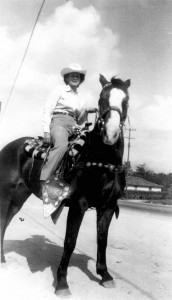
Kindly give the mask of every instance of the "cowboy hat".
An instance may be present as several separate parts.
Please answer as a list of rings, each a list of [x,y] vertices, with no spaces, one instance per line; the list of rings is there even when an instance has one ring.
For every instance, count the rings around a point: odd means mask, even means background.
[[[83,70],[81,66],[79,64],[75,63],[71,64],[70,66],[66,67],[61,70],[61,75],[63,76],[67,74],[75,72],[80,74],[84,74],[84,75],[86,74],[86,70]]]

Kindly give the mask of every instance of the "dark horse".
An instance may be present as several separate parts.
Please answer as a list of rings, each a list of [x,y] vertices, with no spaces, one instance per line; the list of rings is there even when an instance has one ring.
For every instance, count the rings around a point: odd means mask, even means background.
[[[70,293],[67,281],[67,270],[70,258],[74,250],[80,226],[87,208],[96,208],[97,214],[97,256],[96,271],[101,277],[101,284],[105,287],[114,287],[114,282],[112,276],[108,273],[106,262],[106,251],[109,225],[114,214],[118,217],[119,211],[117,201],[124,189],[125,185],[125,175],[122,166],[122,162],[124,146],[123,129],[123,125],[127,115],[128,103],[129,98],[128,91],[130,84],[130,80],[124,81],[113,77],[109,83],[104,76],[100,75],[100,82],[102,86],[102,90],[100,95],[97,119],[93,130],[87,133],[85,142],[78,156],[77,161],[72,170],[72,174],[71,179],[74,186],[74,191],[70,199],[67,201],[69,208],[63,254],[57,273],[57,279],[56,294],[61,295],[66,295]],[[27,138],[20,138],[8,144],[1,150],[0,157],[0,178],[1,224],[1,261],[5,262],[3,250],[3,242],[5,231],[10,222],[14,216],[21,208],[29,196],[33,193],[37,196],[39,195],[38,188],[35,187],[34,181],[31,181],[29,176],[32,160],[28,155],[24,149],[24,142]],[[42,164],[42,160],[37,160],[36,168],[40,169]]]

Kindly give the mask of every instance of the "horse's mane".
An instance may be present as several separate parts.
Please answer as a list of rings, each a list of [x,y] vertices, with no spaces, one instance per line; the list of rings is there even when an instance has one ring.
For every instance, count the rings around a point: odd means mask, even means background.
[[[119,78],[115,78],[117,77],[115,76],[111,78],[111,84],[112,82],[113,86],[118,87],[123,87],[124,86],[124,82]]]

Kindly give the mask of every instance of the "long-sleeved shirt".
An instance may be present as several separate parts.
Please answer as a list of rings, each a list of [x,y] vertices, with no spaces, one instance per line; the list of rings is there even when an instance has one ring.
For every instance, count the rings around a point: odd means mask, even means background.
[[[57,112],[64,112],[69,113],[74,116],[75,119],[77,124],[81,125],[82,124],[86,121],[87,113],[86,114],[85,104],[84,100],[78,91],[74,92],[69,85],[65,85],[67,86],[56,87],[50,95],[44,109],[43,120],[43,128],[44,132],[50,132],[50,125],[53,114]]]

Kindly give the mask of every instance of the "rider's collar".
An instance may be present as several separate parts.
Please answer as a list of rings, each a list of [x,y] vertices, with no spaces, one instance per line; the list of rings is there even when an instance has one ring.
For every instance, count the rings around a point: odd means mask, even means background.
[[[71,92],[75,94],[79,93],[78,92],[77,88],[75,93],[70,86],[71,85],[66,85],[66,92]]]

